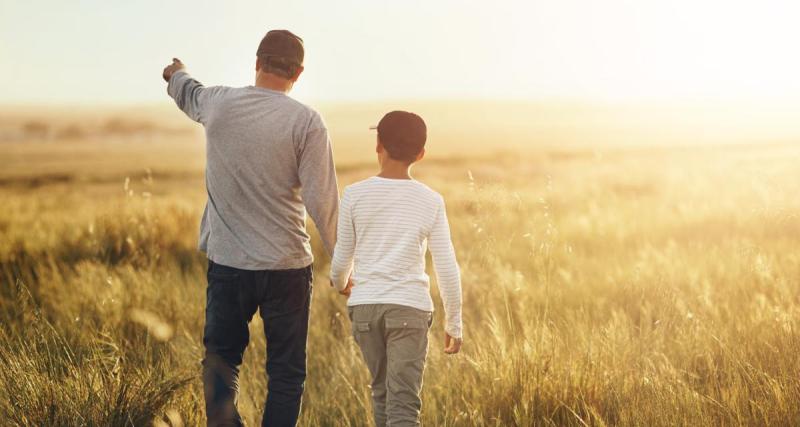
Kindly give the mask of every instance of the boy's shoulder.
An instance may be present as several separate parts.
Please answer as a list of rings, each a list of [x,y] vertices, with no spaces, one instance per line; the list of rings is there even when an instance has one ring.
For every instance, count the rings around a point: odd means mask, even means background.
[[[345,186],[343,194],[355,194],[361,192],[368,189],[372,187],[373,179],[375,177],[369,177],[371,178],[364,179],[353,183],[349,185]]]
[[[414,180],[414,182],[422,191],[425,194],[436,201],[443,200],[443,196],[438,192],[426,184],[418,180]]]
[[[374,176],[369,178],[356,182],[345,187],[344,193],[348,193],[351,195],[357,195],[387,184],[396,184],[398,180],[390,180]],[[434,202],[444,201],[442,195],[421,181],[415,180],[409,180],[411,181],[402,182],[402,184],[410,186],[420,193],[421,196]]]

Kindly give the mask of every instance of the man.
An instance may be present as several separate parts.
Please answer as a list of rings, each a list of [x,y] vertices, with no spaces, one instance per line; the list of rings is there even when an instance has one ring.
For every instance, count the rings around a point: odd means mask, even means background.
[[[208,199],[202,219],[199,248],[207,254],[209,261],[204,343],[203,378],[208,426],[243,425],[237,410],[238,373],[249,338],[248,324],[257,309],[263,320],[267,346],[268,393],[262,426],[294,426],[298,417],[306,372],[306,346],[312,277],[312,254],[305,226],[305,206],[318,228],[325,248],[330,255],[335,244],[338,192],[330,141],[325,126],[318,112],[286,96],[303,71],[304,48],[302,39],[286,30],[272,30],[262,39],[257,52],[255,85],[240,88],[204,86],[189,76],[178,58],[164,69],[163,76],[168,83],[168,93],[187,116],[204,125],[207,143],[206,183]]]

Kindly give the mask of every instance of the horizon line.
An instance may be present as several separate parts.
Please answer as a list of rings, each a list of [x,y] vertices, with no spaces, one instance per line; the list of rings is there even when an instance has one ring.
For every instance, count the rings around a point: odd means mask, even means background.
[[[735,103],[734,107],[742,107],[741,103],[748,102],[762,107],[767,105],[800,107],[800,99],[781,97],[749,96],[703,97],[661,97],[616,99],[581,97],[499,97],[466,96],[458,97],[403,98],[349,99],[335,100],[331,99],[305,100],[298,100],[311,106],[342,107],[380,105],[388,103],[426,105],[424,104],[463,104],[481,102],[523,105],[575,107],[616,107],[637,106],[656,107],[683,106],[714,106]],[[0,101],[0,110],[42,108],[55,110],[67,108],[89,109],[100,108],[124,109],[129,108],[160,108],[171,106],[173,102],[169,98],[164,100],[138,101],[14,101],[8,102]]]

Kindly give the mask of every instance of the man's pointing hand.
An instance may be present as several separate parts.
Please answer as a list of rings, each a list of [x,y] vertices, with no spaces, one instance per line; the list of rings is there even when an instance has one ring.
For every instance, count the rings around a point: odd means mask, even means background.
[[[165,81],[169,82],[172,75],[177,71],[185,69],[184,64],[177,58],[173,58],[173,62],[171,64],[164,68],[162,75]]]

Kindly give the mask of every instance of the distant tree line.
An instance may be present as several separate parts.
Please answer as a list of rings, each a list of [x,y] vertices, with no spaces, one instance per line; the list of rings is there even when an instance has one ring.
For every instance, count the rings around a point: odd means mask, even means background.
[[[22,124],[16,126],[0,125],[0,142],[7,141],[33,141],[73,140],[90,139],[104,137],[125,138],[163,134],[171,134],[184,133],[192,129],[186,128],[172,128],[164,126],[145,120],[138,121],[128,120],[118,117],[114,117],[99,125],[88,125],[76,123],[70,123],[62,125],[58,125],[35,119],[22,122]]]

